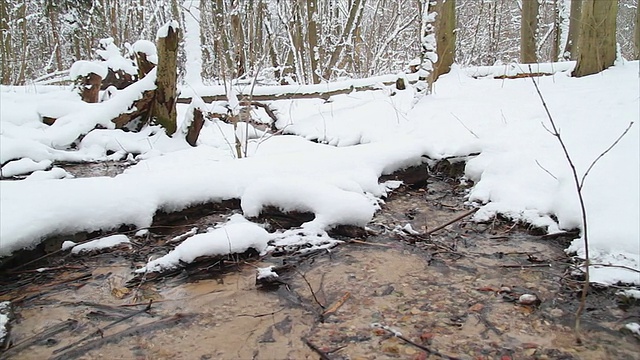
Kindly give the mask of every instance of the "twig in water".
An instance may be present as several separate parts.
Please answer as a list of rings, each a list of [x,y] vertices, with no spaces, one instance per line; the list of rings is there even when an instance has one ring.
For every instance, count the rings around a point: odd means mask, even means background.
[[[426,235],[430,235],[446,227],[447,226],[452,224],[464,218],[473,214],[479,210],[479,208],[475,208],[471,210],[466,212],[455,218],[441,225],[437,226],[437,227],[426,232]]]
[[[336,312],[346,301],[350,296],[350,292],[346,292],[340,299],[333,304],[326,310],[323,312],[322,316],[325,317],[331,314]]]
[[[303,342],[310,348],[319,355],[321,360],[331,360],[331,356],[330,358],[327,353],[318,348],[317,346],[312,343],[307,339],[306,338],[302,338]]]
[[[296,270],[296,271],[303,279],[307,285],[310,291],[315,302],[316,302],[324,311],[325,307],[317,298],[314,290],[313,289],[313,288],[309,282],[306,278],[305,275],[300,272]]]
[[[503,265],[500,265],[500,267],[507,268],[526,268],[545,267],[551,267],[551,264],[507,264]]]

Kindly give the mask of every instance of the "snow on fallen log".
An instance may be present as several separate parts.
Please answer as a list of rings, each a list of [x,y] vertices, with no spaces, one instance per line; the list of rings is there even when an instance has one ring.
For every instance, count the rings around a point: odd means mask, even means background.
[[[233,87],[238,98],[242,100],[247,99],[254,101],[263,101],[283,99],[328,98],[333,95],[346,94],[356,91],[376,90],[382,87],[395,84],[398,78],[404,78],[408,82],[414,82],[418,80],[418,74],[390,74],[360,79],[352,79],[319,84],[303,85],[254,86],[251,84],[238,84]],[[181,89],[181,95],[178,99],[178,103],[190,103],[193,97],[198,96],[208,103],[215,101],[227,100],[227,91],[224,86],[186,86]]]
[[[73,112],[59,118],[48,128],[44,132],[44,136],[54,148],[65,148],[78,139],[81,135],[85,135],[97,126],[101,126],[108,129],[112,129],[121,127],[134,118],[141,115],[144,109],[138,108],[134,105],[139,101],[148,98],[148,92],[153,91],[156,87],[155,83],[156,73],[155,68],[146,77],[124,89],[117,92],[114,97],[102,103],[90,104],[81,111]]]
[[[98,251],[115,247],[124,244],[130,247],[130,242],[127,236],[120,234],[108,236],[77,245],[71,241],[65,241],[62,245],[62,250],[71,249],[71,254],[78,255]]]
[[[476,66],[461,68],[468,76],[476,78],[481,77],[506,78],[524,76],[531,76],[550,75],[561,72],[565,72],[570,73],[574,68],[577,62],[573,61],[569,61],[565,62],[545,63],[525,64],[513,63],[501,65],[487,66]]]
[[[173,250],[160,258],[148,262],[146,266],[136,270],[137,273],[154,272],[158,272],[171,269],[177,267],[182,263],[190,263],[200,257],[242,253],[250,249],[253,249],[260,253],[266,249],[268,241],[273,238],[265,229],[258,225],[247,220],[241,215],[236,214],[224,225],[208,233],[197,234],[190,237],[185,240]]]

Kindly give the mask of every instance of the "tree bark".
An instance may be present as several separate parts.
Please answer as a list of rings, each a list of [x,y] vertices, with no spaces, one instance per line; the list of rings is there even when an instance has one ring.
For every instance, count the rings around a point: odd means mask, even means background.
[[[537,62],[536,47],[536,36],[538,25],[538,17],[539,5],[538,0],[522,0],[522,7],[521,26],[520,30],[521,38],[520,44],[521,46],[520,57],[520,62],[524,64]]]
[[[166,37],[158,37],[157,44],[158,59],[156,84],[157,86],[155,99],[152,104],[151,113],[156,122],[161,125],[169,136],[175,133],[177,125],[176,122],[176,109],[177,55],[179,40],[179,29],[171,24],[164,25],[168,27]]]
[[[89,73],[88,75],[76,79],[77,88],[79,89],[82,101],[89,103],[97,103],[99,99],[99,92],[101,88],[102,79],[100,75],[93,73]]]
[[[640,3],[639,3],[636,8],[635,29],[634,41],[635,51],[635,58],[636,60],[640,60]]]
[[[2,67],[0,78],[0,84],[8,85],[10,83],[11,75],[11,56],[12,52],[11,45],[11,39],[10,30],[8,22],[9,22],[7,7],[8,4],[4,1],[0,1],[0,60]]]
[[[318,73],[319,72],[318,65],[319,56],[318,39],[318,8],[317,0],[307,0],[307,17],[308,29],[307,33],[309,50],[309,55],[311,68],[312,82],[315,84],[319,83],[320,79]]]
[[[565,59],[576,60],[577,58],[577,48],[580,32],[580,23],[582,8],[582,0],[571,0],[570,15],[569,25],[569,29],[567,41],[564,49],[563,56]]]
[[[597,73],[613,65],[616,58],[616,19],[618,7],[618,1],[604,0],[585,0],[583,4],[579,39],[578,40],[577,63],[576,67],[572,75],[576,77],[580,77]]]
[[[198,108],[193,107],[193,118],[192,122],[189,126],[186,136],[186,140],[190,145],[194,147],[197,145],[197,141],[201,130],[204,124],[204,117],[202,111]]]
[[[455,31],[456,25],[455,0],[439,0],[437,9],[438,15],[436,22],[436,31],[438,62],[437,60],[434,77],[434,80],[438,78],[441,74],[445,74],[449,72],[454,61],[456,37]]]

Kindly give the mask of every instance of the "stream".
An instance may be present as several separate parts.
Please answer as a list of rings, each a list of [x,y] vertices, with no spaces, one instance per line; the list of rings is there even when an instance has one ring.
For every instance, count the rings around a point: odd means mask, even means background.
[[[631,299],[621,299],[614,288],[592,288],[582,320],[583,345],[576,345],[573,328],[581,280],[572,274],[573,262],[563,251],[570,238],[543,236],[539,230],[497,219],[490,223],[473,223],[468,216],[426,237],[424,233],[468,211],[464,196],[468,188],[449,176],[434,174],[424,186],[403,186],[392,193],[368,226],[370,236],[342,236],[343,243],[332,249],[299,254],[260,257],[251,254],[197,264],[171,274],[135,281],[133,272],[151,257],[164,254],[171,246],[154,246],[196,227],[206,228],[239,211],[237,202],[201,206],[157,220],[149,234],[134,241],[134,247],[77,257],[59,252],[16,270],[3,270],[0,286],[0,300],[11,300],[13,307],[9,348],[0,353],[0,359],[439,359],[640,359],[640,340],[620,330],[629,319],[640,320],[640,306]],[[272,265],[285,269],[273,286],[256,285],[256,268]],[[408,224],[421,235],[401,230]],[[102,164],[96,171],[113,171],[110,166]]]

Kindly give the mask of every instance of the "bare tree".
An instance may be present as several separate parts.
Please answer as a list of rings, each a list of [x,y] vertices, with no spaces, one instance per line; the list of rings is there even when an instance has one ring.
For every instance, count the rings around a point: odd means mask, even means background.
[[[582,4],[583,0],[571,0],[570,12],[570,16],[569,29],[568,36],[563,55],[565,59],[576,60],[577,56],[577,49],[578,41],[580,33],[580,25]]]
[[[438,59],[435,70],[435,78],[437,79],[441,74],[445,74],[449,72],[454,61],[456,38],[455,30],[456,26],[455,0],[438,0],[437,11],[439,15],[436,22],[436,29],[437,49]]]
[[[537,36],[538,22],[539,4],[538,0],[522,0],[522,6],[521,25],[520,32],[521,36],[520,57],[520,63],[535,63],[538,61],[537,54],[536,40]]]
[[[618,2],[609,0],[584,0],[582,7],[582,12],[577,53],[577,64],[572,76],[579,77],[597,73],[613,65],[616,57],[616,18],[618,7]]]

